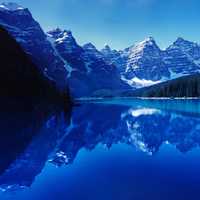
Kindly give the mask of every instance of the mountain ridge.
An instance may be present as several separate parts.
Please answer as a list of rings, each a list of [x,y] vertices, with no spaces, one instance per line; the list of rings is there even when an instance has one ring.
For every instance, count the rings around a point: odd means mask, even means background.
[[[33,17],[29,10],[20,6],[13,4],[13,8],[21,8],[19,9],[7,9],[5,5],[1,3],[0,8],[0,22],[19,43],[30,56],[34,62],[47,77],[55,81],[58,87],[64,89],[68,84],[72,94],[76,97],[85,96],[89,96],[100,91],[111,91],[131,89],[135,89],[148,86],[180,77],[196,73],[200,71],[200,45],[196,43],[185,40],[179,37],[177,40],[164,50],[159,47],[153,37],[148,37],[143,41],[135,44],[123,50],[116,50],[107,45],[102,50],[98,50],[91,42],[84,45],[78,44],[71,31],[58,28],[52,30],[45,33],[42,29],[40,25]]]

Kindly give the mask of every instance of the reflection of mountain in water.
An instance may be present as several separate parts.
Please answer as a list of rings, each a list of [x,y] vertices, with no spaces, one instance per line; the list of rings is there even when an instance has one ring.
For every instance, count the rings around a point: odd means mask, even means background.
[[[0,183],[2,191],[9,189],[13,189],[26,186],[30,186],[34,180],[34,179],[41,171],[44,166],[46,161],[49,155],[56,146],[59,138],[65,133],[65,128],[68,126],[67,121],[67,116],[60,113],[60,108],[56,107],[42,106],[38,105],[32,110],[28,110],[21,111],[24,109],[16,109],[16,111],[11,111],[7,105],[3,104],[0,108],[1,111],[3,106],[3,109],[5,111],[0,113],[0,128],[1,132],[0,137]]]
[[[109,149],[114,144],[126,144],[145,152],[151,155],[159,151],[162,144],[171,144],[177,148],[180,152],[187,152],[200,144],[200,117],[188,112],[164,110],[147,105],[143,106],[137,104],[130,106],[95,104],[86,104],[75,108],[72,114],[70,126],[67,124],[65,118],[60,114],[51,113],[45,116],[38,112],[31,114],[22,114],[19,116],[13,115],[12,121],[9,114],[2,117],[7,120],[7,125],[3,123],[0,125],[1,130],[9,134],[9,136],[1,136],[1,150],[0,154],[1,158],[0,173],[1,171],[0,183],[2,188],[5,189],[11,186],[30,186],[36,177],[42,170],[47,160],[58,166],[65,164],[71,164],[80,150],[84,148],[90,150],[94,149],[99,143]],[[16,122],[17,118],[21,123]]]
[[[91,150],[94,148],[100,143],[109,148],[114,144],[123,143],[130,145],[149,154],[153,154],[157,152],[163,143],[172,144],[181,152],[186,152],[199,145],[200,143],[200,125],[199,127],[200,118],[199,117],[188,112],[181,112],[179,108],[177,112],[169,112],[169,106],[167,111],[160,110],[151,106],[148,109],[147,104],[145,107],[135,106],[130,107],[114,105],[102,105],[89,104],[91,105],[86,105],[76,108],[72,117],[73,127],[60,145],[57,152],[57,154],[50,160],[57,165],[67,164],[72,163],[77,153],[81,148],[85,148]]]
[[[190,115],[190,116],[167,112],[162,112],[159,110],[148,109],[140,110],[134,110],[130,109],[127,113],[124,118],[127,122],[128,130],[130,134],[131,143],[135,144],[138,148],[151,154],[157,152],[163,143],[169,143],[174,145],[181,152],[186,152],[190,150],[194,147],[199,145],[200,140],[200,133],[199,135],[200,127],[199,125],[200,119]]]

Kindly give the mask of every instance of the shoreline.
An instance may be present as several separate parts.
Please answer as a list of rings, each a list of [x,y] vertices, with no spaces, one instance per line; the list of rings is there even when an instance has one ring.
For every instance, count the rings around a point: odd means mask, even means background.
[[[97,101],[112,100],[129,99],[146,100],[200,100],[200,97],[80,97],[82,98],[78,98],[74,99],[75,102],[79,102],[92,101]]]

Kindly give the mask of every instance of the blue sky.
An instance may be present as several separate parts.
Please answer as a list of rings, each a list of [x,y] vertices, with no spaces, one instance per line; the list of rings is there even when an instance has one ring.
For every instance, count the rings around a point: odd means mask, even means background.
[[[42,27],[46,30],[59,27],[72,30],[73,34],[80,44],[91,42],[101,49],[106,43],[112,47],[118,49],[123,49],[131,45],[136,42],[138,42],[149,36],[153,36],[162,49],[167,46],[179,36],[189,40],[200,42],[200,0],[16,0],[14,1],[30,9],[33,15],[40,23]],[[7,2],[6,0],[0,2]]]

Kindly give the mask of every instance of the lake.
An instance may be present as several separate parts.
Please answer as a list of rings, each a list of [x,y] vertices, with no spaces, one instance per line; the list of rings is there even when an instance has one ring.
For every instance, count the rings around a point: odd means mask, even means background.
[[[41,109],[34,112],[0,112],[0,120],[1,135],[0,142],[0,200],[7,200],[107,200],[185,200],[200,199],[200,100],[180,100],[170,99],[166,100],[110,99],[107,100],[87,101],[81,102],[73,108],[69,116],[62,112],[44,113]]]

